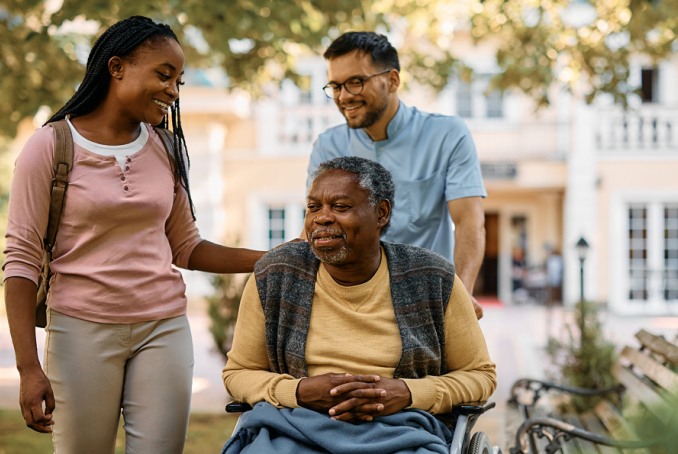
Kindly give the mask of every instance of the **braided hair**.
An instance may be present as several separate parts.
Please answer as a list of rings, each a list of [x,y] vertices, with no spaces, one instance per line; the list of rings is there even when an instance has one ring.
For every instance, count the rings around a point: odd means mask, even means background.
[[[89,54],[84,79],[71,99],[44,124],[64,119],[68,114],[79,115],[84,115],[95,110],[105,97],[108,91],[111,77],[108,67],[109,60],[113,57],[123,57],[130,56],[135,50],[148,41],[164,38],[171,38],[178,42],[178,38],[168,25],[155,22],[149,18],[142,16],[134,16],[118,22],[106,30],[96,41]],[[177,171],[180,183],[187,193],[192,216],[195,221],[195,210],[188,183],[188,170],[190,166],[185,137],[181,125],[179,99],[177,97],[171,108],[171,120]],[[168,128],[170,119],[168,114],[159,126],[163,128]]]

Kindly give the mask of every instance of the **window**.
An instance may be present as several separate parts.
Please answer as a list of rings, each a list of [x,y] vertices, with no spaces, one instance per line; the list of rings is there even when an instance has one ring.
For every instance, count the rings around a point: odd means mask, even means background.
[[[487,118],[504,118],[503,105],[503,97],[501,91],[497,90],[493,90],[486,95],[486,114]]]
[[[618,249],[610,255],[613,272],[610,289],[611,295],[610,303],[621,313],[629,315],[671,315],[678,316],[678,195],[671,191],[644,194],[641,199],[634,191],[622,196],[626,201],[619,204],[612,212],[617,224],[623,224],[612,236],[610,245],[619,244]]]
[[[663,255],[664,261],[664,272],[662,290],[663,299],[667,301],[672,300],[678,300],[678,204],[667,204],[664,207],[664,247]]]
[[[457,88],[456,94],[457,116],[464,118],[470,118],[473,116],[472,105],[473,98],[472,85],[469,83],[459,81]]]
[[[271,249],[284,243],[285,235],[285,209],[279,208],[269,208],[268,212],[269,218],[269,226],[268,230],[269,242],[269,247]]]
[[[629,300],[648,300],[648,277],[647,224],[647,205],[634,204],[629,206],[628,212],[629,218],[629,269],[630,277]]]
[[[455,95],[456,99],[456,114],[462,118],[489,118],[500,119],[504,118],[504,96],[500,90],[494,90],[486,92],[491,82],[493,74],[480,74],[471,82],[457,81],[456,91]]]
[[[300,104],[311,104],[313,96],[311,92],[312,80],[311,76],[307,75],[302,75],[304,76],[300,76],[297,85],[300,89],[299,96],[299,100]]]
[[[313,118],[311,117],[307,117],[306,122],[306,141],[308,142],[312,142],[313,140]]]
[[[658,102],[658,69],[641,69],[641,90],[643,103],[647,103]]]

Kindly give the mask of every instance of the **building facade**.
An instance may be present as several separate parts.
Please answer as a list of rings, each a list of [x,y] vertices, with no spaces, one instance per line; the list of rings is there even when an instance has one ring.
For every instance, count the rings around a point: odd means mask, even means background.
[[[484,263],[475,290],[476,295],[498,299],[507,304],[530,300],[560,299],[561,294],[549,294],[549,260],[562,263],[562,300],[569,306],[580,298],[580,263],[574,246],[582,236],[591,245],[584,265],[584,294],[586,299],[606,303],[610,309],[619,314],[678,315],[678,60],[668,61],[654,67],[641,60],[634,63],[631,82],[645,93],[627,112],[603,98],[590,105],[567,92],[553,89],[550,106],[536,112],[532,100],[520,94],[488,92],[488,81],[497,71],[492,44],[474,46],[470,37],[455,33],[454,50],[478,75],[470,85],[451,80],[447,88],[437,94],[424,87],[414,87],[399,94],[404,103],[426,111],[461,116],[471,130],[477,148],[488,194],[485,205],[487,241]],[[191,156],[191,182],[202,237],[219,242],[265,250],[298,237],[303,227],[308,159],[315,139],[323,131],[344,121],[332,101],[327,99],[321,88],[326,82],[326,63],[318,57],[300,61],[297,70],[304,76],[301,88],[288,81],[269,88],[267,98],[254,101],[248,94],[227,90],[206,78],[193,77],[182,91],[182,120]],[[191,296],[208,295],[212,289],[203,274],[186,273]],[[30,128],[24,128],[16,143],[24,143]]]

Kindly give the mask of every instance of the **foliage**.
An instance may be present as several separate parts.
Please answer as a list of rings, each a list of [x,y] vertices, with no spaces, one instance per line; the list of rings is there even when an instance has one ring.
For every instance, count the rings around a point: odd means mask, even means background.
[[[629,95],[640,92],[629,81],[630,60],[642,54],[646,57],[646,64],[655,64],[671,55],[675,46],[678,23],[675,12],[678,7],[678,0],[651,1],[643,0],[589,0],[585,2],[573,2],[569,0],[488,0],[473,6],[472,33],[477,40],[492,35],[503,37],[497,56],[502,72],[500,77],[495,78],[495,86],[503,90],[517,86],[543,104],[548,103],[547,89],[556,81],[575,91],[582,80],[587,84],[585,95],[589,103],[600,93],[610,93],[616,102],[627,104]]]
[[[119,19],[139,13],[170,24],[182,41],[189,65],[198,68],[221,66],[228,76],[230,86],[245,88],[257,93],[266,81],[289,77],[296,81],[295,64],[301,55],[319,52],[341,33],[350,30],[391,31],[403,61],[403,82],[414,81],[442,90],[454,75],[468,80],[471,73],[454,55],[454,34],[469,32],[477,40],[491,39],[499,45],[497,57],[501,72],[494,80],[492,88],[520,90],[535,98],[540,105],[548,103],[548,88],[555,83],[575,90],[583,79],[592,88],[585,93],[590,101],[599,93],[611,93],[617,101],[625,103],[634,89],[629,83],[629,59],[636,53],[645,53],[653,63],[670,55],[678,30],[678,0],[591,0],[587,3],[568,0],[464,0],[457,2],[442,0],[234,0],[227,1],[209,0],[122,2],[115,0],[88,2],[69,0],[0,0],[0,119],[0,134],[14,137],[18,121],[35,113],[42,104],[56,110],[69,98],[83,74],[83,66],[89,47],[96,36]]]
[[[212,284],[215,290],[214,294],[208,298],[208,314],[211,320],[210,331],[212,335],[216,346],[218,350],[226,360],[232,344],[234,330],[237,319],[240,301],[242,297],[244,287],[249,275],[243,280],[231,274],[215,275],[212,279]]]
[[[27,428],[19,410],[0,410],[0,454],[50,454],[54,452],[51,436],[37,433]],[[200,454],[216,452],[220,451],[224,443],[230,436],[235,425],[237,418],[231,415],[191,414],[188,427],[187,437],[184,454]],[[115,454],[123,454],[125,450],[125,434],[121,417],[117,433]]]
[[[602,389],[614,386],[616,381],[610,372],[617,359],[615,351],[615,346],[604,338],[595,303],[589,302],[579,302],[575,309],[575,326],[580,327],[584,324],[584,331],[583,342],[576,340],[573,334],[574,327],[570,324],[566,325],[568,340],[564,342],[552,337],[548,341],[547,351],[552,361],[557,368],[561,379],[568,386],[592,389]],[[603,398],[599,397],[586,397],[571,395],[571,403],[577,412],[582,413],[592,409]],[[582,306],[584,306],[585,318],[581,318]],[[614,400],[612,395],[606,395],[607,400]]]
[[[624,410],[623,415],[625,420],[629,422],[631,429],[640,440],[659,440],[659,444],[648,449],[651,454],[672,454],[676,452],[676,446],[678,446],[678,415],[674,415],[671,421],[667,424],[663,423],[655,416],[656,412],[651,406],[647,406],[639,402],[629,402],[629,404],[624,406]],[[669,399],[673,399],[674,408],[678,408],[678,389],[674,389],[670,396],[668,393],[664,396]]]

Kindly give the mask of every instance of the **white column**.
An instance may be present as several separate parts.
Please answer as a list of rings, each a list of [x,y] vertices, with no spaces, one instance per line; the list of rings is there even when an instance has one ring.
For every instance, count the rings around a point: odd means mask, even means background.
[[[304,225],[303,215],[305,211],[305,207],[301,204],[297,203],[290,203],[285,206],[285,220],[284,224],[285,232],[285,236],[284,241],[289,241],[298,238],[303,229]]]
[[[261,250],[268,250],[270,246],[268,234],[269,221],[268,214],[268,205],[256,194],[249,194],[247,201],[247,213],[249,234],[248,236],[249,240],[246,246],[252,249]]]
[[[678,103],[678,85],[677,83],[678,73],[675,59],[660,63],[658,69],[658,85],[659,93],[658,100],[662,105],[674,107]]]
[[[478,87],[478,81],[472,85],[471,93],[472,95],[471,99],[472,105],[472,118],[477,119],[475,118],[485,119],[487,116],[486,107],[486,100],[484,96],[484,88]]]
[[[278,137],[279,135],[280,122],[279,113],[280,108],[278,103],[269,99],[258,103],[256,109],[257,144],[260,155],[270,155],[275,154],[280,145]]]
[[[597,192],[597,159],[595,145],[596,111],[582,100],[574,103],[572,146],[567,157],[568,169],[567,190],[564,207],[564,217],[565,223],[563,244],[564,274],[563,300],[566,305],[572,305],[578,301],[580,292],[580,265],[575,246],[580,237],[584,237],[590,246],[585,264],[585,299],[596,301],[597,297],[597,278],[598,254],[596,240]]]
[[[456,95],[455,97],[456,90],[454,86],[450,83],[439,93],[437,97],[437,101],[438,105],[437,112],[444,115],[456,115]]]
[[[566,157],[570,147],[570,117],[572,101],[571,102],[572,95],[568,92],[564,90],[558,92],[556,110],[557,108],[557,147],[558,157]]]
[[[498,273],[498,296],[500,300],[507,304],[512,301],[512,289],[511,270],[512,266],[511,245],[511,226],[510,222],[511,214],[510,210],[506,209],[500,211],[499,218],[499,250]]]

